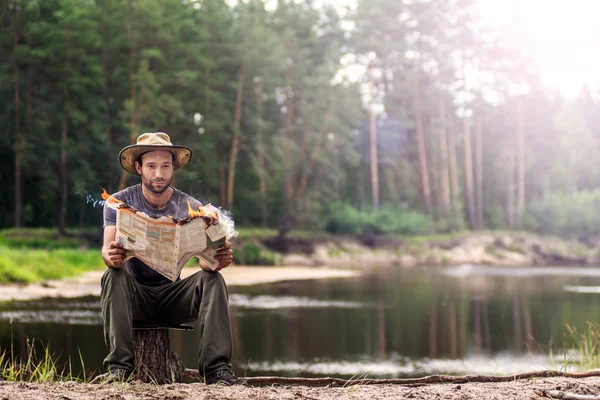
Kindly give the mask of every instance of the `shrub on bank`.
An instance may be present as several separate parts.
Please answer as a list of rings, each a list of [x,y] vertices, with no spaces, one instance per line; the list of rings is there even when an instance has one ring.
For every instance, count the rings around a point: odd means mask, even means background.
[[[330,212],[326,225],[326,229],[329,233],[347,235],[384,234],[413,235],[428,234],[433,232],[434,224],[430,217],[419,211],[411,210],[404,204],[395,207],[389,206],[384,206],[377,213],[371,210],[367,211],[361,211],[347,204],[342,204],[336,207],[334,211]]]
[[[600,234],[600,194],[600,190],[593,191],[583,191],[571,194],[553,193],[533,201],[527,208],[524,223],[526,229],[540,233],[583,238]]]
[[[234,252],[234,262],[244,265],[277,265],[278,258],[276,253],[270,250],[262,248],[252,243],[245,243],[241,249],[236,248]]]

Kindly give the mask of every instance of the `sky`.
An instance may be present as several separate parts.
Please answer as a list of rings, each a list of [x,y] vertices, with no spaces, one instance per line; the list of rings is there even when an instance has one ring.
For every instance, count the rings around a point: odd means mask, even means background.
[[[600,10],[600,0],[479,0],[482,20],[503,30],[511,40],[524,48],[539,65],[542,80],[549,87],[559,90],[569,97],[575,95],[584,85],[588,85],[595,92],[600,90],[600,26],[597,21]]]

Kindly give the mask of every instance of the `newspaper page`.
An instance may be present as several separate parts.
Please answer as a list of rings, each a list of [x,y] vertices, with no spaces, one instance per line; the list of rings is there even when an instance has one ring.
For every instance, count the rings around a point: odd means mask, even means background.
[[[205,221],[201,218],[197,218],[188,223],[179,226],[179,246],[177,250],[177,258],[182,268],[189,259],[194,256],[198,257],[199,265],[202,269],[211,271],[217,268],[219,262],[213,258],[217,250],[226,241],[226,233],[222,229],[218,229],[219,225],[212,225],[207,228]],[[218,230],[217,234],[213,233]]]
[[[117,207],[116,239],[128,252],[125,260],[135,257],[139,259],[147,265],[172,281],[176,280],[185,264],[194,256],[198,257],[201,269],[213,270],[218,266],[218,262],[214,258],[215,251],[226,241],[227,236],[226,227],[217,225],[208,226],[202,217],[188,219],[182,222],[177,222],[167,216],[155,219],[130,207]]]

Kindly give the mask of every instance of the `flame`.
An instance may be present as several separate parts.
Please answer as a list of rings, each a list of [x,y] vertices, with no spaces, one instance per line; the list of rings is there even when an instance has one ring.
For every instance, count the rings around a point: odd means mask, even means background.
[[[116,206],[123,203],[124,204],[123,202],[115,198],[106,191],[106,189],[102,188],[102,193],[101,195],[102,199],[106,201],[107,202],[109,206]]]
[[[194,210],[191,206],[190,202],[189,201],[187,202],[188,206],[188,215],[193,218],[196,217],[201,217],[205,216],[205,214],[201,207],[199,207],[198,211]]]
[[[191,206],[188,200],[188,211],[189,217],[195,218],[198,217],[203,217],[219,221],[219,214],[216,208],[209,204],[205,206],[199,206],[198,210],[194,210]],[[204,209],[207,208],[212,212],[208,212]]]

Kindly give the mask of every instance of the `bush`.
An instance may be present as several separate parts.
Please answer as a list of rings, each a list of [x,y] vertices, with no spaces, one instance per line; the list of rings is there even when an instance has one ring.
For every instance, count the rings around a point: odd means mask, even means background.
[[[341,204],[335,211],[331,212],[326,224],[326,230],[332,234],[353,235],[380,234],[389,234],[410,235],[427,234],[433,232],[433,223],[430,217],[419,211],[411,210],[405,205],[400,205],[396,207],[386,206],[382,207],[379,212],[369,211],[362,212],[347,204]]]
[[[248,265],[277,265],[277,254],[267,249],[262,248],[252,243],[245,243],[241,249],[236,249],[234,252],[234,261],[241,264]]]
[[[358,210],[347,204],[341,204],[336,211],[331,212],[325,227],[326,231],[333,234],[352,235],[359,235],[363,234],[364,226],[368,219],[366,213],[362,213]]]
[[[524,220],[524,225],[526,229],[540,233],[582,238],[600,234],[600,190],[594,191],[584,191],[572,194],[554,193],[533,201],[527,208]]]

